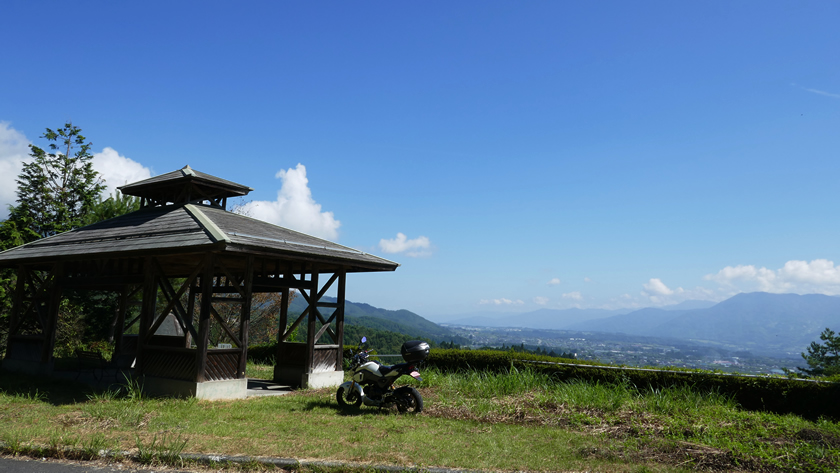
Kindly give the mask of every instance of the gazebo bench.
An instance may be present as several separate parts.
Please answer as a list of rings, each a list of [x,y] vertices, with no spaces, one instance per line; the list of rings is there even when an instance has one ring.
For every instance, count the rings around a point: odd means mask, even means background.
[[[77,380],[84,370],[92,372],[94,379],[99,380],[104,377],[105,371],[107,368],[107,362],[100,352],[78,349],[75,352],[77,363],[77,374],[76,378]],[[97,376],[96,369],[100,370],[100,376]]]

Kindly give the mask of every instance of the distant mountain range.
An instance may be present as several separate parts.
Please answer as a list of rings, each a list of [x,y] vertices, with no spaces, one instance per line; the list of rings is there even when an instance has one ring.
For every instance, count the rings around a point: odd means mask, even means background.
[[[715,345],[735,346],[758,354],[774,355],[803,352],[811,341],[819,341],[819,334],[827,327],[840,331],[840,297],[821,295],[773,294],[760,292],[739,294],[719,303],[704,301],[687,301],[680,304],[661,308],[646,308],[638,310],[567,309],[563,310],[544,309],[518,314],[510,314],[494,317],[479,314],[455,320],[446,324],[485,327],[504,327],[585,332],[619,333],[642,336],[673,338]],[[366,304],[346,301],[346,323],[436,340],[462,342],[447,327],[436,324],[408,310],[386,310]],[[300,313],[307,306],[301,296],[291,303],[290,313]]]
[[[533,312],[505,314],[494,317],[487,315],[479,314],[457,319],[447,323],[451,325],[460,325],[486,327],[516,327],[558,330],[562,330],[571,325],[591,320],[600,319],[630,313],[632,309],[611,310],[597,309],[581,309],[574,308],[561,310],[555,309],[540,309]]]
[[[597,332],[672,338],[715,344],[735,345],[756,353],[770,354],[803,352],[810,343],[819,339],[819,335],[824,328],[840,329],[840,298],[823,295],[772,294],[759,292],[739,294],[719,303],[704,301],[687,301],[681,304],[662,308],[648,308],[632,311],[608,311],[592,309],[539,310],[501,319],[489,319],[488,327],[512,327]],[[485,321],[477,316],[453,321],[452,325],[481,326]]]

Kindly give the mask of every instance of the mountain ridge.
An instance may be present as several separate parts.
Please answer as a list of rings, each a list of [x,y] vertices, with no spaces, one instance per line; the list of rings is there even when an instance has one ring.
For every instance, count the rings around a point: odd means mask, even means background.
[[[359,303],[345,300],[345,323],[363,326],[379,330],[384,330],[406,334],[420,338],[425,338],[437,341],[455,341],[459,343],[464,342],[447,328],[430,321],[419,315],[405,309],[393,310],[378,308],[366,303]],[[290,314],[299,314],[308,307],[306,301],[302,297],[293,299],[289,307]],[[337,302],[337,298],[326,296],[321,299],[325,302]]]
[[[669,338],[712,344],[737,345],[754,352],[763,354],[800,353],[826,328],[840,329],[840,297],[817,294],[776,294],[757,292],[739,294],[720,302],[694,301],[658,308],[608,310],[602,309],[541,309],[519,314],[507,314],[497,318],[478,315],[438,324],[408,310],[390,310],[378,308],[369,304],[346,301],[345,314],[347,323],[378,329],[385,329],[437,341],[467,342],[454,335],[447,325],[460,325],[495,328],[524,328],[542,330],[564,330],[582,332],[620,333],[628,335]],[[301,298],[292,301],[290,312],[300,313],[307,305]],[[324,301],[335,302],[335,298],[324,297]]]
[[[703,309],[677,310],[668,311],[660,309],[646,308],[623,315],[580,323],[568,328],[575,330],[675,338],[703,342],[737,344],[759,353],[800,352],[812,341],[817,340],[821,331],[827,327],[840,327],[840,298],[818,294],[776,294],[756,292],[738,294],[713,306]]]

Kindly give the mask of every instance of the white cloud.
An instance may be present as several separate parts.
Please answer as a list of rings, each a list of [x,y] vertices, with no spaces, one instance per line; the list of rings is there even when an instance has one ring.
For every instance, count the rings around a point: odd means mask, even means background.
[[[15,204],[17,187],[16,180],[22,169],[23,163],[29,159],[29,140],[20,132],[11,127],[8,122],[0,122],[0,221],[8,216],[8,206]]]
[[[518,300],[513,300],[505,298],[498,299],[483,299],[479,301],[479,304],[484,305],[490,304],[497,305],[519,305],[524,304],[524,301],[517,299]]]
[[[798,260],[791,260],[785,263],[783,267],[777,270],[772,270],[765,267],[757,268],[752,265],[727,266],[715,274],[706,275],[704,279],[720,283],[730,288],[745,291],[757,290],[765,292],[780,293],[786,292],[799,293],[818,293],[830,295],[840,295],[840,267],[835,267],[834,262],[826,259],[816,259],[809,262]]]
[[[558,278],[551,278],[553,279],[549,280],[547,284],[550,285],[557,285],[561,284],[561,280]]]
[[[431,244],[430,239],[424,236],[420,236],[414,239],[408,239],[406,235],[398,232],[396,238],[388,240],[384,239],[380,239],[379,246],[384,253],[401,253],[405,252],[406,255],[412,257],[424,257],[431,255]]]
[[[93,168],[102,175],[106,188],[103,192],[103,198],[113,195],[117,187],[130,183],[150,178],[152,173],[150,169],[131,159],[121,155],[117,151],[110,147],[105,147],[102,152],[93,154]]]
[[[579,301],[583,299],[581,292],[577,291],[573,291],[575,292],[566,293],[562,294],[562,297],[566,299],[570,299]]]
[[[728,295],[718,290],[717,291],[698,286],[693,289],[686,290],[681,287],[675,289],[671,289],[658,278],[651,278],[648,283],[643,284],[643,290],[640,294],[645,305],[661,306],[675,304],[688,300],[706,300],[719,301],[725,299]],[[728,296],[734,295],[729,291]]]
[[[321,205],[315,202],[309,189],[305,166],[299,163],[295,168],[278,171],[275,177],[282,180],[281,188],[278,192],[276,201],[251,201],[241,207],[241,212],[254,218],[322,238],[333,240],[338,239],[338,229],[341,225],[340,221],[336,220],[332,212],[321,212]]]
[[[670,295],[674,293],[674,291],[666,286],[660,279],[656,278],[652,278],[649,282],[643,285],[644,289],[649,293],[653,293],[655,295]]]
[[[585,277],[584,279],[585,280],[583,281],[588,283],[593,281],[588,277]]]
[[[816,89],[808,88],[804,88],[803,86],[803,90],[820,95],[831,97],[831,98],[835,98],[840,99],[840,94],[832,93]]]
[[[533,298],[533,302],[539,305],[545,305],[549,302],[549,298],[540,296],[537,296]]]

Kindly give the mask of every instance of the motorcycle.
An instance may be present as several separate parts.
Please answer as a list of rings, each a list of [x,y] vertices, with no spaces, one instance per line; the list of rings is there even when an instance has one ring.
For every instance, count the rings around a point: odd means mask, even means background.
[[[396,406],[400,413],[420,413],[423,409],[423,399],[415,388],[408,386],[395,388],[393,384],[403,375],[408,375],[423,381],[414,365],[428,358],[429,344],[421,341],[410,341],[403,344],[401,354],[405,362],[391,366],[383,365],[377,361],[369,360],[371,349],[363,349],[368,339],[364,336],[361,340],[359,353],[353,354],[350,362],[351,380],[340,385],[336,393],[337,402],[342,408],[353,407],[357,408],[362,404],[381,408],[389,408]]]

